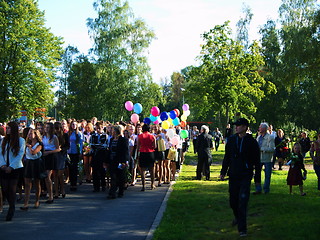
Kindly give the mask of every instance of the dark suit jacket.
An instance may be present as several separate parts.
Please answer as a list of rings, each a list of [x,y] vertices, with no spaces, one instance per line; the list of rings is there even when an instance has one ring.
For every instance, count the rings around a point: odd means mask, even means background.
[[[125,162],[129,161],[129,144],[128,139],[122,136],[121,135],[118,139],[116,150],[115,152],[116,152],[115,158],[111,159],[110,162],[110,167],[113,168],[115,167],[116,168],[118,167],[119,163],[127,163]],[[110,145],[108,146],[112,146],[112,144],[113,138],[110,139]]]
[[[207,160],[211,160],[211,148],[213,148],[212,136],[209,134],[203,132],[203,133],[200,134],[197,139],[197,146],[198,158],[200,159]]]

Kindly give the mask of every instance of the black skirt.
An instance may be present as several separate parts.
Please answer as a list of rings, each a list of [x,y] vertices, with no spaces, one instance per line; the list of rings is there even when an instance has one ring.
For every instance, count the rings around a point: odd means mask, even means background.
[[[154,152],[140,152],[139,162],[139,166],[142,168],[150,168],[154,166],[155,159],[154,156]]]
[[[56,153],[52,153],[54,154],[50,154],[46,156],[43,156],[44,163],[45,165],[45,169],[48,170],[56,170],[57,164],[57,158]]]
[[[156,151],[155,150],[154,155],[155,160],[164,160],[165,159],[164,154],[164,152],[162,151]]]
[[[41,158],[37,158],[39,159],[26,159],[25,161],[24,176],[25,178],[36,179],[40,179],[40,175],[41,169],[42,168],[44,167],[40,165],[43,164]]]

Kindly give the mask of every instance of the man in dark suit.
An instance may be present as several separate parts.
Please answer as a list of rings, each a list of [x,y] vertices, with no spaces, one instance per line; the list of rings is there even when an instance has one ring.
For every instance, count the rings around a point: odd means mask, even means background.
[[[220,179],[223,181],[227,173],[229,177],[229,183],[230,205],[233,211],[235,219],[233,220],[232,225],[238,225],[238,230],[241,237],[246,236],[247,234],[247,224],[246,220],[247,216],[247,206],[249,201],[251,180],[253,176],[253,170],[255,170],[255,182],[261,182],[260,159],[260,149],[258,144],[251,134],[247,134],[249,123],[247,119],[239,118],[234,124],[236,127],[236,134],[232,135],[227,142],[226,147],[225,154],[220,175]]]
[[[198,161],[196,173],[197,173],[197,180],[201,180],[201,177],[202,173],[206,176],[206,180],[209,180],[210,176],[210,163],[212,158],[211,151],[213,148],[212,136],[209,134],[209,130],[208,126],[204,125],[202,126],[201,127],[201,134],[198,136],[197,141],[197,145]]]

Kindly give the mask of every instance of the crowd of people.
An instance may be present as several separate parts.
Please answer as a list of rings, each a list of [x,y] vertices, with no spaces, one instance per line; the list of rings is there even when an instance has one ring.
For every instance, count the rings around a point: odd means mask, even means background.
[[[250,193],[250,189],[252,178],[254,178],[255,188],[254,195],[262,194],[262,190],[267,195],[270,191],[270,187],[272,172],[276,158],[278,161],[280,171],[285,163],[290,166],[287,176],[287,184],[289,187],[289,193],[292,194],[293,186],[299,186],[300,196],[307,196],[303,189],[303,181],[306,180],[307,172],[304,163],[304,158],[309,150],[313,163],[314,169],[318,179],[318,190],[320,190],[320,171],[319,173],[320,164],[319,160],[320,156],[320,134],[318,134],[318,139],[312,142],[307,135],[306,131],[301,133],[301,137],[293,146],[291,152],[288,146],[290,139],[286,138],[282,129],[278,129],[277,133],[273,130],[272,126],[265,122],[261,123],[256,138],[253,137],[249,127],[249,121],[243,117],[234,122],[236,134],[228,137],[225,150],[225,154],[219,179],[224,180],[227,174],[229,177],[229,194],[230,206],[233,210],[234,218],[232,225],[237,226],[241,238],[247,235],[247,209]],[[261,176],[262,168],[264,168],[264,183],[262,187]]]
[[[246,226],[247,205],[249,200],[251,179],[254,178],[255,188],[254,194],[269,193],[272,173],[277,161],[279,166],[278,170],[282,170],[284,164],[289,165],[287,183],[291,195],[294,186],[298,185],[301,196],[307,196],[303,189],[303,182],[306,178],[307,174],[304,164],[304,158],[309,150],[318,180],[318,190],[320,190],[320,133],[317,140],[311,141],[307,136],[307,132],[301,132],[301,138],[289,149],[289,140],[282,129],[275,131],[265,122],[260,124],[257,136],[254,138],[249,128],[249,121],[241,117],[234,123],[236,134],[232,135],[232,127],[228,124],[224,138],[217,127],[211,134],[208,127],[204,125],[199,129],[194,125],[191,130],[188,125],[183,129],[187,130],[187,137],[182,137],[180,125],[163,130],[159,124],[150,125],[141,123],[133,124],[120,121],[114,124],[93,118],[89,121],[72,119],[58,121],[38,122],[33,122],[27,127],[23,124],[12,122],[0,126],[0,180],[1,184],[0,199],[0,212],[2,208],[2,198],[6,200],[9,207],[6,217],[6,221],[11,221],[14,215],[17,191],[20,199],[25,198],[21,211],[28,211],[32,186],[35,190],[35,199],[33,208],[39,208],[41,197],[46,197],[45,204],[52,204],[57,199],[66,197],[66,186],[72,192],[76,191],[83,181],[92,185],[92,192],[107,191],[107,199],[123,198],[126,189],[130,186],[136,186],[137,177],[141,175],[142,191],[146,191],[146,172],[148,171],[151,181],[150,190],[175,180],[175,173],[179,170],[191,141],[198,156],[196,179],[201,180],[202,176],[210,180],[210,165],[212,156],[211,152],[215,147],[217,151],[222,140],[226,145],[225,154],[220,175],[222,181],[228,174],[229,182],[230,204],[235,217],[232,224],[237,226],[241,236],[245,236],[247,231]],[[262,187],[261,172],[264,167],[264,183]]]
[[[19,192],[19,200],[24,198],[24,205],[19,208],[23,211],[28,211],[31,191],[33,186],[35,190],[35,200],[33,208],[39,208],[41,196],[46,198],[45,203],[52,204],[57,199],[66,197],[66,187],[68,187],[71,193],[77,190],[82,181],[92,185],[92,192],[107,191],[107,199],[113,199],[124,196],[125,189],[136,184],[138,176],[141,176],[142,187],[141,191],[146,191],[146,172],[150,173],[151,183],[150,190],[175,180],[175,174],[180,168],[191,137],[191,130],[186,138],[181,138],[179,134],[181,130],[180,126],[164,129],[159,125],[150,125],[141,123],[133,124],[120,121],[114,124],[109,122],[97,121],[97,118],[93,118],[89,121],[72,119],[58,121],[32,122],[28,125],[11,122],[0,125],[0,177],[2,198],[6,200],[9,206],[6,217],[6,221],[11,221],[15,213],[16,192]],[[168,136],[168,132],[178,141],[173,143]],[[0,211],[2,206],[0,201]]]

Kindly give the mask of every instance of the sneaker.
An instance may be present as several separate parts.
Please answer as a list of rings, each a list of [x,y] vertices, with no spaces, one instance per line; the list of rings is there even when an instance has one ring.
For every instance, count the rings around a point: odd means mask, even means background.
[[[247,233],[245,232],[240,232],[239,235],[241,237],[246,237],[247,235]]]

